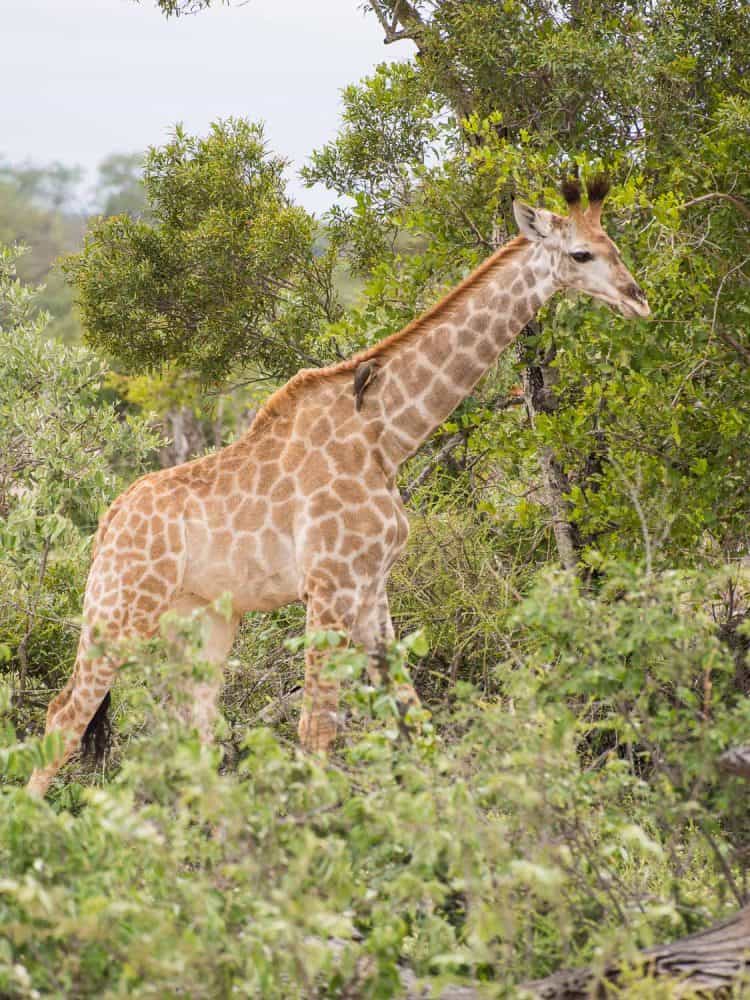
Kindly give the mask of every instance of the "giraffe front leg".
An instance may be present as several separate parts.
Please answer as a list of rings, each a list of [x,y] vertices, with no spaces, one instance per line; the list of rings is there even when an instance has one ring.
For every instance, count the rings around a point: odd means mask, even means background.
[[[369,674],[374,683],[379,684],[389,681],[387,660],[385,654],[385,647],[393,642],[395,637],[386,589],[384,585],[379,592],[376,603],[377,640],[369,656]],[[403,719],[411,707],[420,707],[421,703],[414,686],[409,683],[396,681],[393,686],[400,714]]]
[[[337,679],[327,674],[326,667],[330,659],[331,651],[309,647],[306,651],[304,697],[298,732],[301,745],[307,751],[327,752],[336,737],[338,720],[339,684]],[[342,599],[335,596],[333,588],[325,586],[308,589],[306,631],[308,635],[316,631],[325,629],[340,630],[349,629],[351,615],[336,613],[342,609]]]

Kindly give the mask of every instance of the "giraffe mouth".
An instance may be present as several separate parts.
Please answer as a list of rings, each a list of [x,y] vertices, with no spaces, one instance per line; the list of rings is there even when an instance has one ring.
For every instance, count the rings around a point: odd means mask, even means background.
[[[651,310],[645,297],[637,298],[630,296],[620,296],[616,297],[608,295],[600,294],[598,298],[626,318],[647,318],[651,316]]]
[[[651,314],[650,308],[645,298],[643,300],[632,298],[619,300],[616,305],[623,316],[627,318],[648,318]]]

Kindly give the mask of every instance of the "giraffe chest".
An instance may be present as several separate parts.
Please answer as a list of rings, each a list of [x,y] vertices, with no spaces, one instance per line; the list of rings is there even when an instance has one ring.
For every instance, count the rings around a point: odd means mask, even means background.
[[[398,496],[383,486],[368,496],[347,502],[331,502],[331,497],[321,496],[312,500],[300,522],[299,541],[299,555],[304,579],[310,572],[320,571],[327,577],[330,584],[352,590],[369,589],[373,583],[385,579],[393,564],[405,545],[408,534],[408,522]]]

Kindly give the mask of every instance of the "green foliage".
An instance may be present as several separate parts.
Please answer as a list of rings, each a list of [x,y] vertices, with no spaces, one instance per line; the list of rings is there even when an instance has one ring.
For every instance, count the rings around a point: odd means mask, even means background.
[[[190,136],[178,127],[170,144],[149,150],[145,160],[144,181],[149,221],[121,215],[92,224],[81,255],[68,258],[65,269],[75,286],[88,342],[131,372],[149,371],[170,361],[206,379],[217,379],[244,362],[267,375],[289,375],[310,357],[317,324],[334,316],[337,307],[330,277],[333,259],[314,256],[314,222],[303,210],[292,205],[284,191],[284,161],[267,153],[262,128],[239,119],[215,124],[205,140]],[[307,322],[298,322],[303,311]]]
[[[648,293],[655,319],[650,325],[628,323],[588,301],[556,298],[544,312],[538,341],[527,339],[522,363],[507,354],[489,380],[491,396],[534,356],[553,357],[555,411],[520,429],[507,410],[487,415],[488,427],[469,436],[467,466],[479,455],[496,464],[498,477],[513,469],[515,492],[527,494],[517,513],[527,520],[545,511],[529,481],[541,450],[552,447],[571,483],[571,515],[585,544],[612,559],[624,552],[684,565],[745,551],[750,488],[740,456],[747,450],[747,318],[750,302],[747,267],[750,208],[746,41],[750,34],[747,5],[686,2],[641,4],[418,3],[420,59],[406,67],[390,65],[345,93],[341,135],[314,155],[307,177],[354,199],[333,211],[332,228],[358,268],[370,274],[363,297],[335,328],[338,343],[369,344],[412,318],[512,233],[510,193],[563,207],[555,189],[560,175],[576,166],[586,175],[605,163],[616,182],[604,221]],[[500,499],[483,493],[480,501],[499,509]],[[376,120],[384,141],[372,138]]]
[[[667,687],[709,663],[719,677],[725,665],[683,579],[648,580],[634,573],[613,580],[593,602],[568,578],[551,579],[520,609],[517,624],[528,636],[529,661],[521,671],[511,663],[498,666],[509,692],[504,699],[483,699],[470,684],[458,685],[452,707],[438,712],[436,732],[425,723],[410,743],[401,740],[394,701],[363,682],[363,658],[354,650],[338,651],[333,670],[354,682],[348,704],[357,717],[345,748],[325,765],[265,728],[245,729],[237,768],[219,772],[217,751],[205,749],[182,721],[184,679],[202,677],[199,620],[164,620],[163,638],[117,652],[127,660],[119,693],[127,745],[121,770],[98,789],[61,789],[51,804],[29,800],[14,783],[55,749],[33,740],[19,745],[7,720],[9,699],[0,700],[6,721],[0,729],[0,862],[2,866],[0,986],[9,997],[39,992],[106,996],[163,994],[297,996],[325,995],[394,996],[405,964],[434,986],[459,977],[485,983],[489,995],[517,996],[518,984],[562,963],[584,962],[699,926],[725,905],[726,865],[740,879],[728,840],[716,826],[717,799],[699,709],[681,737],[679,758],[669,753],[657,781],[647,782],[616,744],[596,757],[591,745],[594,697],[601,710],[620,694],[601,682],[618,660],[653,674],[651,693],[668,701]],[[713,750],[724,745],[748,714],[716,700],[713,706]],[[599,676],[577,651],[588,648],[591,629],[605,659]],[[394,668],[425,648],[417,636],[392,650]],[[340,636],[323,633],[311,640],[337,649]],[[564,685],[552,685],[548,657],[554,657]],[[653,996],[646,982],[633,996]],[[646,622],[631,611],[643,606]],[[641,698],[634,684],[626,696]]]
[[[33,293],[16,275],[18,252],[0,248],[0,383],[4,387],[0,403],[0,572],[1,590],[0,640],[14,650],[13,666],[23,675],[39,672],[46,683],[55,677],[61,661],[69,663],[74,632],[69,618],[77,613],[88,554],[88,542],[98,518],[122,482],[121,474],[131,477],[156,441],[141,421],[124,419],[102,397],[104,368],[87,350],[65,346],[45,336],[48,316],[35,310]]]

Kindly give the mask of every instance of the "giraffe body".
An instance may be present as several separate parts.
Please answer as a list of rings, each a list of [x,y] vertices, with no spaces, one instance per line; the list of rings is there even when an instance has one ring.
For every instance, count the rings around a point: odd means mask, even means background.
[[[562,248],[556,258],[549,248],[567,239],[605,250],[610,260],[591,280],[590,292],[610,302],[620,289],[623,309],[647,316],[648,305],[598,223],[573,210],[569,220],[523,206],[516,213],[525,234],[498,251],[432,310],[378,345],[332,368],[301,372],[270,399],[242,439],[204,458],[142,477],[117,499],[101,520],[85,594],[84,621],[75,669],[69,682],[48,708],[47,728],[68,732],[64,757],[31,777],[30,789],[43,794],[55,772],[73,750],[113,681],[116,665],[89,655],[94,626],[113,637],[153,636],[165,611],[207,611],[206,657],[216,662],[225,661],[243,612],[271,610],[296,600],[306,602],[308,629],[341,628],[369,652],[373,679],[380,679],[382,645],[393,637],[386,592],[387,577],[408,536],[408,520],[396,486],[397,469],[450,414],[539,308],[558,289],[583,281],[575,270],[566,277]],[[300,738],[306,748],[326,750],[336,734],[337,684],[321,671],[324,653],[308,649]],[[209,740],[218,692],[204,683],[194,687],[195,720],[203,739]],[[228,591],[232,595],[233,613],[228,622],[211,609],[211,603]],[[397,695],[406,706],[417,701],[414,690],[403,685]]]

